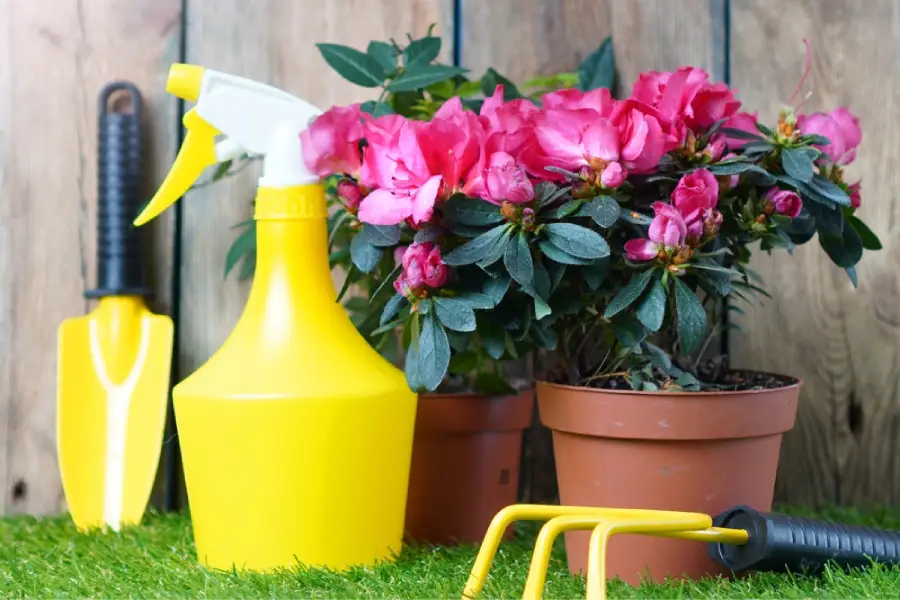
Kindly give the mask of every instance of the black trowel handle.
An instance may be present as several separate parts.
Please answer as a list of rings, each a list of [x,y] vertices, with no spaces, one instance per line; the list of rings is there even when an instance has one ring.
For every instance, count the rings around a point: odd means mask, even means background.
[[[811,574],[822,570],[827,563],[846,569],[869,566],[874,562],[889,565],[900,564],[900,532],[861,526],[847,525],[793,516],[758,512],[749,507],[739,506],[715,516],[713,526],[746,530],[749,535],[748,543],[742,546],[716,543],[709,544],[709,553],[713,559],[735,572],[751,570],[756,571],[794,572]]]
[[[110,296],[139,295],[144,296],[148,294],[144,275],[146,266],[145,245],[142,240],[145,231],[134,226],[133,222],[142,207],[140,192],[143,160],[141,126],[142,99],[138,89],[131,82],[114,82],[105,86],[99,94],[98,147],[98,207],[97,288],[84,294],[90,298]]]

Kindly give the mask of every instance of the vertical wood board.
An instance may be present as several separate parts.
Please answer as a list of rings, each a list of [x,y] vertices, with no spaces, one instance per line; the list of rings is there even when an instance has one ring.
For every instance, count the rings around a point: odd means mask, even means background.
[[[812,67],[805,89],[812,92],[802,111],[829,110],[844,105],[860,117],[864,140],[855,162],[846,170],[848,183],[862,178],[862,205],[859,214],[881,238],[884,250],[866,253],[858,266],[859,289],[854,290],[846,274],[829,260],[815,239],[790,255],[778,250],[770,257],[757,252],[751,266],[761,274],[773,299],[761,298],[758,310],[748,309],[746,317],[737,320],[746,332],[733,334],[732,352],[737,365],[797,375],[804,380],[797,425],[785,438],[778,481],[778,498],[786,502],[817,505],[828,502],[862,504],[900,502],[900,304],[897,297],[900,290],[900,203],[895,192],[900,182],[897,170],[900,109],[900,79],[893,75],[900,53],[900,6],[892,0],[733,0],[732,5],[732,78],[745,105],[767,123],[775,123],[780,107],[788,102],[803,69],[804,53],[802,38],[808,38],[813,50]]]
[[[97,94],[108,81],[125,78],[137,84],[145,99],[145,171],[148,194],[174,157],[176,104],[163,94],[166,64],[178,59],[181,0],[94,0],[90,2],[3,2],[0,8],[0,256],[0,434],[0,513],[55,513],[64,505],[56,456],[56,332],[63,319],[82,315],[93,307],[83,299],[82,292],[95,286],[96,258],[97,132]],[[172,218],[166,217],[154,225],[152,278],[157,295],[153,310],[166,312],[170,305],[170,280],[172,264]]]

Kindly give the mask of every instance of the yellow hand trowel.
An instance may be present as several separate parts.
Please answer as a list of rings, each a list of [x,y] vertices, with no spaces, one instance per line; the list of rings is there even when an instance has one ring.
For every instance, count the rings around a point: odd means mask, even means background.
[[[99,96],[98,255],[97,289],[86,292],[84,297],[100,300],[94,310],[87,315],[63,321],[58,333],[57,442],[59,466],[66,500],[76,527],[80,530],[107,527],[117,532],[124,525],[139,523],[147,505],[159,463],[166,418],[174,328],[170,317],[151,313],[144,304],[144,245],[132,223],[141,208],[139,192],[141,181],[141,97],[133,83],[117,81],[104,87]],[[115,111],[116,94],[130,96],[130,111]]]

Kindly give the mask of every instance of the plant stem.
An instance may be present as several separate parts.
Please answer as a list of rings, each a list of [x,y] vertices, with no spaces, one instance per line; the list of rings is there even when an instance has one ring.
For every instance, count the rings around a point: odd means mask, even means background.
[[[579,385],[583,385],[597,380],[606,379],[618,376],[624,377],[628,375],[627,371],[620,371],[611,373],[596,375],[583,379],[579,381]]]

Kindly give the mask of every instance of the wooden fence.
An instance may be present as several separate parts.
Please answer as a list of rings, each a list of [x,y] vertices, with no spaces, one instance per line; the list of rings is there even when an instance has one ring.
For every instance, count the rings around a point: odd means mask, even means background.
[[[900,4],[895,0],[205,0],[66,0],[18,2],[5,0],[0,11],[0,513],[52,513],[64,508],[55,454],[55,335],[60,321],[90,308],[81,294],[94,283],[96,180],[96,93],[106,81],[132,79],[145,95],[149,158],[145,191],[152,193],[174,159],[180,135],[181,105],[163,91],[170,63],[191,62],[272,83],[324,107],[366,98],[365,91],[340,79],[320,58],[315,42],[338,42],[364,48],[369,40],[423,33],[432,22],[443,39],[445,56],[479,73],[491,65],[514,80],[571,69],[607,35],[613,34],[621,84],[626,94],[639,71],[694,64],[736,87],[746,106],[773,121],[802,71],[804,36],[814,49],[809,110],[846,104],[861,117],[865,144],[852,173],[863,177],[863,215],[886,245],[884,251],[868,254],[859,269],[860,288],[854,291],[844,273],[831,266],[817,247],[804,247],[793,256],[754,259],[775,297],[742,320],[748,333],[730,337],[737,365],[789,372],[805,379],[798,426],[785,441],[778,487],[779,499],[797,503],[900,503],[900,226],[899,171],[900,99]],[[224,257],[234,235],[233,225],[249,217],[256,173],[248,171],[221,185],[197,190],[154,223],[154,310],[174,315],[177,323],[175,382],[205,361],[230,332],[246,300],[248,285],[223,276]],[[157,503],[173,491],[160,486]],[[176,447],[170,437],[165,446],[170,457]]]

